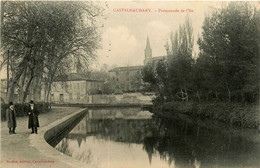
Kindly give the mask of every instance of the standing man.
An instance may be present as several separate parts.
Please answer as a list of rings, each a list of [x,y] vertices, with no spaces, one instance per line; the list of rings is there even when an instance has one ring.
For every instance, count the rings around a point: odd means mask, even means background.
[[[17,127],[16,120],[16,113],[15,111],[13,102],[10,102],[9,104],[9,108],[6,109],[6,116],[7,122],[7,126],[9,129],[9,134],[16,134],[15,131],[16,125]]]
[[[32,134],[34,133],[37,134],[37,127],[39,127],[39,123],[38,118],[39,112],[35,106],[34,102],[31,100],[29,104],[29,109],[27,114],[29,115],[28,125],[28,129],[32,129],[31,135]]]

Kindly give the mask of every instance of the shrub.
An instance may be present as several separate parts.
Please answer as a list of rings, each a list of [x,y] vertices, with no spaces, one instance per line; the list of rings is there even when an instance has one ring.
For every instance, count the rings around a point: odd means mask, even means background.
[[[16,116],[18,117],[22,117],[27,116],[27,108],[30,107],[26,104],[15,104]],[[36,106],[40,113],[50,112],[48,111],[50,111],[50,107],[49,103],[37,103]],[[2,121],[6,120],[6,110],[9,106],[9,104],[2,104],[1,107],[1,119]]]
[[[161,105],[157,105],[152,108],[152,112],[156,114],[158,114],[162,116],[171,118],[171,116],[177,113],[180,113],[188,115],[193,117],[194,116],[201,118],[201,119],[206,118],[215,120],[227,123],[234,126],[238,126],[248,128],[257,128],[260,124],[260,120],[259,105],[244,105],[237,103],[210,102],[205,103],[191,102],[178,102],[172,101],[174,102],[169,102],[161,103]]]

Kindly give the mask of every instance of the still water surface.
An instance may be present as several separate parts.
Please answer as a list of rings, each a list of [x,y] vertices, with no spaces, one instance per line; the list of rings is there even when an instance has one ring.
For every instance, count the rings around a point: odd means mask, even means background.
[[[150,113],[142,111],[138,108],[110,108],[106,109],[100,109],[90,110],[87,116],[58,144],[56,149],[76,159],[86,163],[91,168],[172,168],[189,168],[209,168],[230,167],[234,168],[243,167],[260,167],[260,139],[259,134],[254,130],[246,130],[230,129],[228,126],[210,121],[201,121],[188,118],[184,116],[176,116],[171,120],[152,118]]]

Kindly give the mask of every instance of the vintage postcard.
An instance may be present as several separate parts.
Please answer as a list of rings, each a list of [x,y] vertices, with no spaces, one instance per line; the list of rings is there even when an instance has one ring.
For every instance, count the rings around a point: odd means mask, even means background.
[[[9,1],[1,0],[1,150],[1,168],[76,168],[80,167],[95,168],[260,168],[260,108],[259,104],[260,60],[260,1],[81,1]]]

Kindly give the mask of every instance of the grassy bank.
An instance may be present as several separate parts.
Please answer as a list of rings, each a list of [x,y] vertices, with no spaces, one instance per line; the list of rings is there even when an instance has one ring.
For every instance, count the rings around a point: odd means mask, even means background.
[[[243,127],[246,128],[257,128],[260,123],[260,112],[259,105],[245,105],[233,103],[213,102],[209,103],[187,102],[166,102],[159,105],[154,105],[152,109],[152,112],[156,115],[157,115],[170,118],[174,113],[180,113],[188,115],[192,117],[198,117],[202,119],[206,118],[215,120],[227,123],[230,125]]]

